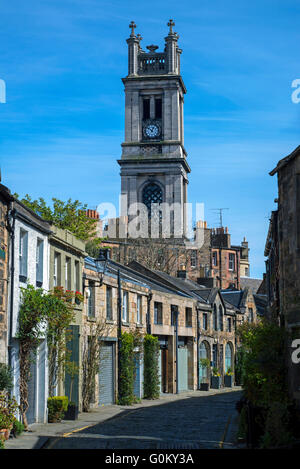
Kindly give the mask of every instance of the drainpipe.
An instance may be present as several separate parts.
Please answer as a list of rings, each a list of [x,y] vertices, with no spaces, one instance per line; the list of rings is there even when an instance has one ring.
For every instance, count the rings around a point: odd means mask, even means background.
[[[179,392],[179,382],[178,377],[179,379],[178,366],[178,316],[179,312],[178,311],[178,307],[174,307],[173,312],[174,316],[175,338],[175,346],[176,366],[176,394],[180,393]]]
[[[199,309],[198,307],[196,308],[197,314],[197,387],[198,391],[200,388],[200,375],[199,377],[200,372],[199,355],[199,350],[200,332],[200,324],[199,313]]]
[[[10,270],[10,291],[11,289],[10,298],[10,317],[9,324],[8,345],[8,365],[11,366],[12,360],[11,352],[12,346],[12,340],[13,318],[14,292],[14,279],[15,265],[14,267],[15,261],[15,251],[14,247],[15,241],[15,223],[16,211],[14,208],[11,212],[12,220],[12,225],[9,227],[11,239],[10,247],[11,251],[11,255],[10,259],[11,263]]]
[[[147,334],[151,334],[151,308],[151,302],[153,295],[152,291],[150,290],[148,294],[147,301],[147,321],[146,319],[147,327]]]
[[[117,279],[118,281],[118,399],[120,395],[120,394],[120,365],[121,359],[120,361],[121,353],[121,344],[122,324],[122,308],[121,287],[121,280],[120,269],[118,269]]]

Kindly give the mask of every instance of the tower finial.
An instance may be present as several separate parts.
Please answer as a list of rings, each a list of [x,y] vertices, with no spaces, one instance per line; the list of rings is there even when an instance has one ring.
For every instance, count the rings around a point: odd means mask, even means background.
[[[169,35],[172,35],[173,33],[173,26],[175,26],[175,23],[171,18],[167,24],[167,27],[168,25],[170,29],[169,30]]]
[[[130,36],[133,37],[135,37],[135,31],[134,31],[136,27],[136,25],[134,21],[131,21],[130,25],[129,23],[129,28],[131,28],[131,32]]]

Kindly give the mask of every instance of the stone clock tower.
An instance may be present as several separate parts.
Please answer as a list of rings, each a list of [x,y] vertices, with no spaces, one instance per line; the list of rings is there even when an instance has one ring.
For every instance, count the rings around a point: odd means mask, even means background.
[[[182,51],[178,46],[178,34],[173,31],[174,23],[172,19],[168,22],[169,32],[165,40],[165,47],[163,52],[159,52],[157,45],[150,45],[146,47],[147,51],[143,50],[141,46],[142,37],[135,33],[136,26],[132,21],[130,25],[131,33],[127,40],[128,48],[128,75],[122,79],[125,89],[125,139],[122,145],[122,156],[118,162],[121,168],[121,193],[125,198],[127,209],[133,204],[140,202],[144,203],[149,210],[151,203],[180,204],[182,221],[186,223],[185,204],[187,200],[187,193],[188,175],[190,169],[186,160],[187,155],[184,146],[183,107],[186,89],[180,74],[180,56]]]

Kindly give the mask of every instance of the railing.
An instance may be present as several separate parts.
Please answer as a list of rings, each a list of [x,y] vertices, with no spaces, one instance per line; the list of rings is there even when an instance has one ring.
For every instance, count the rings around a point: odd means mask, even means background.
[[[151,54],[145,53],[139,55],[139,64],[138,73],[141,74],[156,74],[165,73],[166,67],[166,63],[165,54],[161,53],[162,54],[158,53]]]

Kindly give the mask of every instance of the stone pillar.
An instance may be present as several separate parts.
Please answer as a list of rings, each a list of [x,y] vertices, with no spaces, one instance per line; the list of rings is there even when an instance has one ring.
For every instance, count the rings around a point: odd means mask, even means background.
[[[131,33],[130,37],[126,41],[128,45],[128,76],[133,76],[137,75],[138,69],[138,55],[140,42],[140,38],[136,37],[135,34],[134,30],[136,27],[135,23],[132,21],[129,26],[131,29]]]

